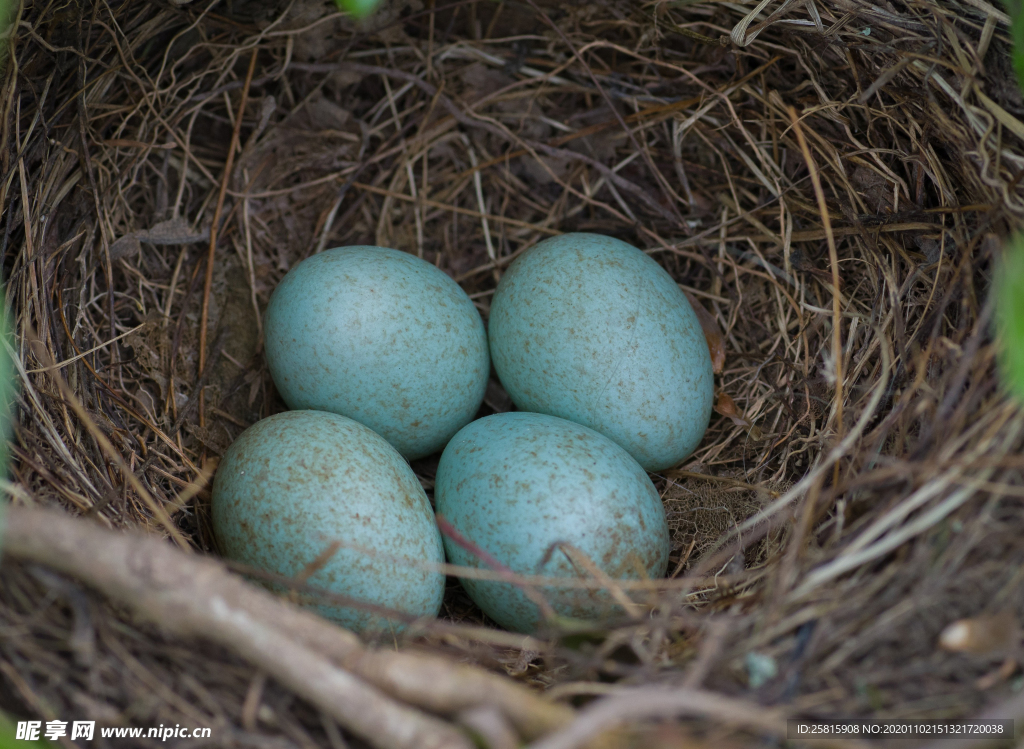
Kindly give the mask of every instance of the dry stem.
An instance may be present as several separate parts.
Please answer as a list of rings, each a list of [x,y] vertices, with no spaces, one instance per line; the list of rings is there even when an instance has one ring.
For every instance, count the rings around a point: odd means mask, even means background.
[[[9,509],[3,547],[9,555],[46,565],[90,584],[145,619],[180,637],[203,637],[233,650],[333,716],[345,727],[381,749],[468,748],[472,743],[449,725],[404,706],[385,693],[444,714],[455,714],[476,706],[497,706],[526,737],[538,736],[566,722],[572,711],[541,701],[512,684],[474,668],[427,655],[365,650],[351,633],[298,609],[226,572],[220,562],[181,553],[153,537],[112,532],[56,512],[16,506]],[[349,670],[332,666],[321,655],[329,656]]]

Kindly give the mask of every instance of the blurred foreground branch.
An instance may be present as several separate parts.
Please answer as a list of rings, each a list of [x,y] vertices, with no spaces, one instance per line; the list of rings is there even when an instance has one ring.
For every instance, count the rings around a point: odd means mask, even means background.
[[[11,505],[3,538],[4,553],[49,567],[82,580],[169,633],[183,637],[202,637],[234,651],[337,720],[342,726],[380,749],[472,749],[473,741],[449,723],[415,709],[420,707],[443,716],[458,716],[479,707],[496,708],[524,739],[534,739],[571,722],[572,709],[545,701],[507,679],[471,666],[454,664],[439,656],[367,649],[355,635],[246,582],[226,570],[218,561],[181,552],[155,536],[111,531],[60,512]]]

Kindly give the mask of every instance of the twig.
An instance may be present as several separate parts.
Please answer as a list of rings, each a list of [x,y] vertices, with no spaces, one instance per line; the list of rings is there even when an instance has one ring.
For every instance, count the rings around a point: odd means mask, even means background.
[[[33,374],[60,369],[90,354],[100,350],[144,328],[149,323],[143,323],[134,327],[110,340],[106,341],[61,362],[45,367],[27,370],[27,374]]]
[[[802,153],[808,168],[828,245],[832,277],[833,325],[833,346],[834,372],[836,380],[835,402],[836,406],[836,428],[837,442],[842,440],[844,431],[843,420],[844,385],[843,378],[843,356],[841,334],[841,322],[842,318],[838,260],[835,239],[832,231],[830,215],[814,160],[804,135],[799,117],[794,107],[790,107],[789,111],[795,133]],[[833,485],[837,485],[839,481],[839,463],[838,458],[834,466]]]
[[[777,498],[780,494],[776,491],[773,491],[762,485],[755,485],[734,478],[694,472],[678,469],[674,469],[663,473],[668,478],[686,478],[719,483],[723,483],[727,485],[752,491],[763,491],[773,498]]]
[[[178,635],[208,638],[244,656],[377,747],[412,749],[429,746],[468,749],[473,745],[444,723],[392,702],[393,697],[446,716],[479,706],[497,706],[524,738],[535,738],[569,723],[574,711],[563,706],[550,704],[510,681],[473,667],[428,654],[366,650],[354,634],[241,580],[212,559],[183,554],[150,535],[116,533],[57,512],[14,506],[8,510],[3,549],[14,556],[43,564],[87,582],[143,617]],[[326,656],[356,677],[331,665]]]
[[[472,742],[447,725],[400,704],[362,680],[331,665],[304,644],[288,637],[273,614],[287,605],[225,574],[216,561],[184,557],[158,540],[141,535],[119,535],[57,512],[12,506],[8,514],[3,544],[9,554],[45,565],[84,580],[163,629],[179,636],[198,636],[219,643],[257,665],[379,749],[472,749]]]
[[[533,586],[525,582],[510,568],[501,562],[491,554],[466,537],[457,529],[442,514],[437,514],[436,518],[438,526],[442,534],[454,543],[480,560],[485,565],[502,576],[505,580],[522,591],[525,596],[539,608],[544,619],[551,621],[557,618],[555,611],[540,591]]]
[[[249,91],[255,69],[259,47],[255,47],[252,52],[230,143],[210,231],[210,237],[205,276],[199,334],[199,361],[198,374],[200,379],[205,372],[206,364],[206,343],[210,296],[212,285],[213,271],[219,224],[229,180],[231,176],[235,152],[237,149]],[[199,385],[199,426],[205,426],[204,387]]]

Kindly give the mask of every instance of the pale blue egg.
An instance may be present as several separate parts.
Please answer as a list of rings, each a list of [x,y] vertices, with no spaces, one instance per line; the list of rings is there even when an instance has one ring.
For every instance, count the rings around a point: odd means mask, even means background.
[[[571,561],[570,555],[581,553],[611,579],[661,578],[665,574],[670,548],[669,532],[659,495],[645,471],[623,448],[597,432],[573,422],[541,414],[518,412],[492,415],[469,424],[451,440],[442,455],[435,479],[436,510],[467,540],[517,574],[591,579],[580,556]],[[541,621],[541,611],[527,593],[512,584],[463,578],[462,585],[486,614],[507,629],[531,633]],[[605,591],[556,586],[538,588],[558,616],[596,621],[621,612]],[[479,556],[446,536],[444,542],[448,558],[454,564],[491,569]],[[555,546],[559,542],[570,544],[574,550]]]
[[[708,426],[713,401],[713,373],[709,351],[699,320],[682,291],[668,273],[644,253],[619,240],[601,235],[576,233],[554,237],[541,242],[515,261],[501,279],[492,301],[488,329],[493,366],[509,395],[520,410],[551,414],[591,427],[621,445],[649,472],[676,465],[695,450]]]
[[[274,292],[268,306],[264,328],[266,361],[275,384],[289,408],[331,411],[353,419],[375,430],[410,461],[437,451],[476,414],[482,401],[489,373],[489,355],[484,325],[475,307],[462,288],[438,268],[410,254],[387,248],[356,246],[331,249],[307,259],[289,271]]]
[[[417,617],[437,616],[444,589],[444,576],[425,567],[444,561],[441,539],[430,504],[415,474],[397,451],[367,427],[340,415],[314,411],[290,411],[264,419],[244,431],[228,448],[217,470],[213,486],[212,519],[214,533],[223,554],[244,564],[291,578],[322,564],[307,580],[309,585]],[[340,605],[321,605],[316,608],[324,615],[356,631],[402,629],[403,622],[378,613]]]

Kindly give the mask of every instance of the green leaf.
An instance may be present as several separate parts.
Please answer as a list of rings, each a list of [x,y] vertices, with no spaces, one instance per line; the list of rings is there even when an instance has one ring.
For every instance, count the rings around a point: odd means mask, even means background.
[[[336,0],[339,9],[352,15],[357,18],[364,18],[370,15],[380,3],[380,0]]]
[[[1013,43],[1012,60],[1020,87],[1024,90],[1024,0],[1003,0],[1011,19],[1010,35]]]
[[[41,749],[44,745],[37,741],[32,742],[16,739],[16,724],[4,713],[0,711],[0,749]]]
[[[996,330],[998,339],[1000,368],[1004,384],[1020,399],[1024,402],[1024,234],[1019,234],[1008,239],[997,273],[995,285],[996,301]]]

